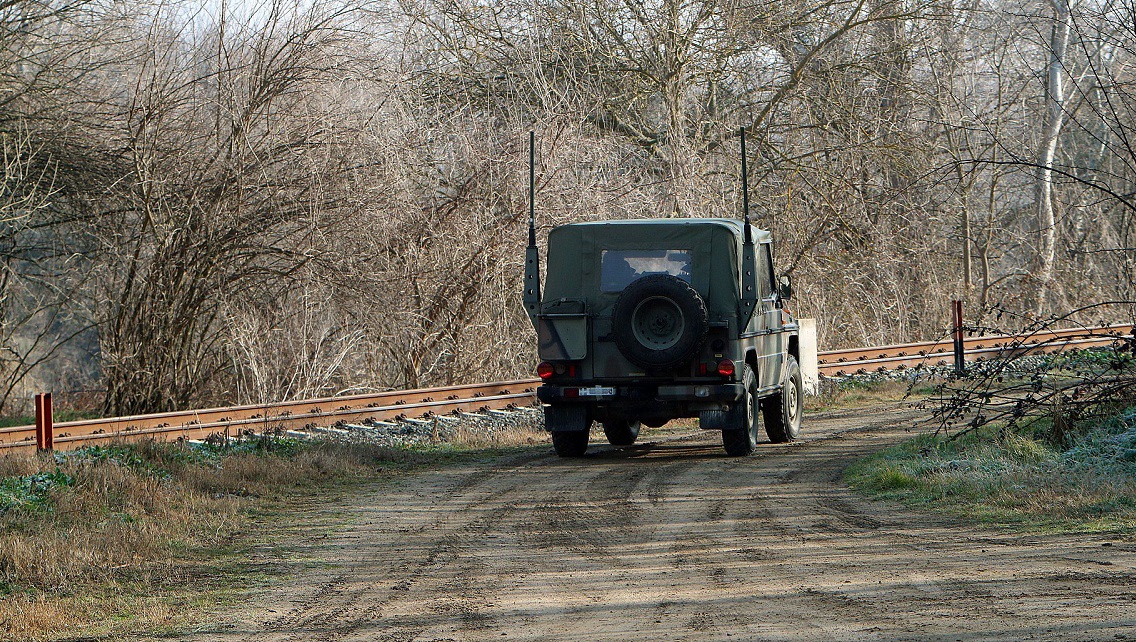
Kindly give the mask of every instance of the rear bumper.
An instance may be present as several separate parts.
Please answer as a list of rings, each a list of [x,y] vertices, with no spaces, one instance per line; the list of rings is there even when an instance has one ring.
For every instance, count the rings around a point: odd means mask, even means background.
[[[553,384],[544,384],[537,388],[537,398],[544,403],[619,404],[623,402],[639,404],[645,402],[734,402],[744,395],[744,386],[740,383],[724,384],[641,385],[629,386],[572,386]]]

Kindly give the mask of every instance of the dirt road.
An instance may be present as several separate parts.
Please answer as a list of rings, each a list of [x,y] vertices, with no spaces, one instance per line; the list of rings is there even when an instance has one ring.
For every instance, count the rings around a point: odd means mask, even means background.
[[[295,641],[448,640],[1101,640],[1136,639],[1136,542],[1117,538],[1028,536],[1001,533],[855,498],[840,483],[841,470],[855,458],[902,438],[911,416],[878,410],[807,416],[802,441],[788,446],[761,445],[754,457],[724,458],[716,432],[620,450],[604,446],[583,460],[560,460],[549,454],[532,454],[415,475],[396,486],[360,498],[349,526],[311,551],[333,563],[307,572],[259,598],[259,604],[218,624],[208,624],[183,639],[261,642]]]

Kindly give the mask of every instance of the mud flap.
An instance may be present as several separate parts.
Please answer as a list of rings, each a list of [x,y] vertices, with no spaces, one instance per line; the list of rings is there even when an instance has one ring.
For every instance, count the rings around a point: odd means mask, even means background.
[[[545,407],[545,430],[551,432],[585,431],[589,429],[591,422],[588,416],[588,409],[581,405],[551,405]]]
[[[701,429],[716,430],[736,430],[745,425],[745,412],[744,403],[740,402],[731,403],[729,410],[704,410],[699,413],[699,425]]]

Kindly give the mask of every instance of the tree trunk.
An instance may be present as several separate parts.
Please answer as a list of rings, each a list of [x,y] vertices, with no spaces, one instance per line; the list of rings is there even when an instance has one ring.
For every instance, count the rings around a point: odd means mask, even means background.
[[[1056,220],[1053,202],[1053,178],[1052,165],[1055,158],[1059,135],[1064,121],[1064,101],[1063,70],[1065,63],[1065,56],[1070,34],[1070,9],[1068,0],[1053,0],[1054,20],[1050,44],[1050,57],[1046,90],[1046,110],[1038,162],[1038,173],[1037,192],[1038,252],[1034,274],[1039,283],[1035,311],[1040,316],[1045,308],[1052,280],[1056,250]]]

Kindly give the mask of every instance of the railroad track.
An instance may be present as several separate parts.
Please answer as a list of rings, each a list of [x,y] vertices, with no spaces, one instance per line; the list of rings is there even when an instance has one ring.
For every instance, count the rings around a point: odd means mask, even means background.
[[[347,423],[396,421],[461,412],[482,412],[534,404],[539,379],[521,380],[347,396],[320,399],[65,422],[53,425],[54,448],[68,449],[120,440],[154,439],[161,441],[205,439],[219,434],[226,437],[310,430]],[[948,340],[818,352],[819,374],[830,377],[953,364],[953,344]],[[1114,325],[1072,330],[1045,331],[1026,336],[999,335],[967,338],[963,341],[968,362],[1010,354],[1047,353],[1109,345],[1134,333],[1132,325]],[[37,448],[35,425],[0,428],[0,454],[31,450]]]
[[[367,421],[393,421],[460,412],[479,412],[533,404],[537,380],[521,380],[379,393],[287,402],[65,422],[54,424],[54,448],[63,450],[120,440],[155,439],[161,441],[184,439],[204,439],[216,435],[235,437],[242,435],[277,433]],[[36,425],[0,428],[0,453],[36,448]]]
[[[991,358],[1030,353],[1038,354],[1060,352],[1066,350],[1108,346],[1120,339],[1133,336],[1133,326],[1121,324],[1064,330],[1047,330],[1025,335],[992,335],[964,338],[964,353],[968,362],[981,361]],[[945,366],[954,364],[953,343],[949,338],[938,341],[818,352],[819,374],[831,377],[899,370],[921,366]]]

